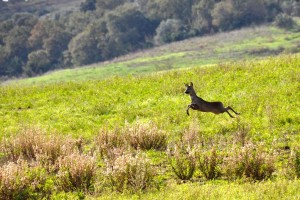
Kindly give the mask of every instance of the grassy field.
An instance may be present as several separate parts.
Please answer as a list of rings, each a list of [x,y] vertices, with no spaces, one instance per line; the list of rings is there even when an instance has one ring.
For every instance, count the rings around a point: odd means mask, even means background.
[[[275,55],[282,53],[294,53],[300,51],[299,44],[300,33],[296,30],[285,31],[270,25],[260,27],[246,28],[230,32],[220,33],[208,36],[186,40],[139,52],[124,56],[108,62],[96,64],[80,68],[55,71],[42,76],[22,80],[12,81],[13,83],[24,84],[35,84],[68,81],[99,80],[114,76],[118,76],[142,74],[173,69],[184,68],[196,66],[202,66],[246,59],[252,59]]]
[[[299,198],[299,193],[296,188],[300,185],[298,179],[294,179],[300,171],[299,135],[300,125],[300,67],[300,54],[293,54],[256,60],[227,62],[215,66],[197,67],[134,76],[130,75],[107,78],[103,80],[65,81],[58,83],[27,85],[3,85],[0,90],[0,129],[2,140],[1,146],[2,152],[1,158],[2,184],[24,176],[30,186],[27,193],[20,193],[19,189],[27,186],[11,185],[17,190],[3,190],[0,195],[6,197],[3,191],[14,191],[18,194],[33,196],[44,195],[54,199],[83,197],[95,199],[119,198],[138,199],[172,199],[176,196],[180,199],[206,198],[211,199],[266,199]],[[184,83],[192,81],[199,96],[209,101],[219,100],[237,110],[241,115],[233,119],[226,114],[217,115],[190,111],[190,116],[186,116],[186,108],[190,101],[190,97],[184,94]],[[215,159],[220,160],[220,174],[216,174],[215,180],[209,181],[200,167],[202,155],[214,155],[210,149],[218,149]],[[246,171],[241,174],[230,169],[238,168],[243,159],[250,169],[259,169],[258,174]],[[188,172],[194,164],[196,168],[191,177],[185,178],[179,177],[175,169],[183,167]],[[16,174],[17,177],[4,179],[5,174]],[[125,174],[117,166],[128,166]],[[37,181],[42,188],[31,185]],[[177,152],[180,148],[188,153]],[[246,154],[243,158],[233,156]],[[86,176],[91,178],[83,179],[77,178]],[[252,161],[246,161],[250,155]],[[277,192],[273,192],[267,188],[272,188]],[[17,166],[10,162],[17,162]]]
[[[299,33],[284,31],[271,27],[259,27],[184,41],[129,55],[107,63],[70,70],[57,71],[40,77],[14,81],[0,85],[0,199],[83,199],[266,199],[299,199],[300,155],[300,66],[300,54],[287,54],[299,49]],[[231,119],[227,114],[216,115],[191,110],[187,117],[186,110],[191,98],[184,93],[185,88],[184,83],[193,82],[198,95],[208,101],[222,101],[226,106],[229,105],[242,114]],[[286,54],[265,57],[285,51]],[[236,41],[240,45],[233,45]]]

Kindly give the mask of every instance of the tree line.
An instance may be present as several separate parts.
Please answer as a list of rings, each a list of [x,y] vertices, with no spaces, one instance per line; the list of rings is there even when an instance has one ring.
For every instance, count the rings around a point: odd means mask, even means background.
[[[227,31],[247,26],[270,22],[280,19],[284,27],[291,16],[300,16],[300,3],[296,0],[86,0],[79,5],[81,9],[47,16],[45,12],[26,12],[16,13],[12,16],[0,22],[0,77],[25,76],[35,76],[51,70],[84,65],[107,60],[138,50],[160,45],[192,37],[223,31]],[[0,1],[1,8],[5,8],[8,3]],[[21,1],[15,0],[9,4],[16,4]]]

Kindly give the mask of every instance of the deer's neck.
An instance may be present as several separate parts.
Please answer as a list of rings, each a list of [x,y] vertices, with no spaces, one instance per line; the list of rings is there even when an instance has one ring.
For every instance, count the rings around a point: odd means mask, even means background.
[[[192,91],[190,94],[191,99],[192,103],[196,103],[205,102],[202,98],[198,97],[195,91]]]
[[[192,101],[193,101],[199,98],[196,94],[196,92],[195,91],[191,91],[190,96]]]

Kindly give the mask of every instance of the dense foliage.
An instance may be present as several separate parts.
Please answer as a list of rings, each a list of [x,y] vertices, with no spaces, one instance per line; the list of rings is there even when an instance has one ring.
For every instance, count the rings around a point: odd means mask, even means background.
[[[295,0],[276,1],[264,0],[227,0],[223,1],[215,0],[190,0],[186,1],[174,0],[85,0],[80,5],[80,9],[52,14],[47,11],[35,10],[29,7],[21,12],[16,12],[10,17],[5,10],[18,5],[25,5],[25,1],[12,1],[6,2],[0,1],[1,8],[0,21],[0,76],[4,77],[19,76],[23,75],[32,76],[56,69],[88,64],[106,60],[138,50],[195,36],[234,29],[255,24],[270,22],[277,18],[277,24],[282,27],[291,27],[293,23],[289,16],[300,16],[300,3]]]

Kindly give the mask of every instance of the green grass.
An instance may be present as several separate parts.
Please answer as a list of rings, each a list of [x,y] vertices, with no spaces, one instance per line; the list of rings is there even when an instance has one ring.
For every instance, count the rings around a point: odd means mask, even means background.
[[[209,134],[229,133],[242,124],[251,127],[251,134],[258,139],[267,139],[270,143],[274,139],[284,137],[298,131],[300,120],[298,113],[300,108],[299,101],[299,55],[288,55],[257,61],[234,62],[206,68],[200,67],[156,73],[151,75],[136,76],[114,77],[104,80],[76,81],[30,86],[14,85],[2,86],[0,90],[0,111],[2,116],[0,120],[0,132],[7,134],[16,132],[20,127],[33,126],[39,126],[51,132],[55,132],[77,136],[83,136],[89,138],[96,134],[100,127],[106,126],[112,128],[117,125],[122,126],[126,123],[131,123],[137,121],[153,121],[162,129],[168,131],[172,135],[176,135],[194,120],[199,123],[204,134]],[[198,95],[209,101],[223,101],[225,105],[229,105],[243,114],[236,120],[231,119],[226,114],[216,115],[192,111],[190,118],[186,114],[185,110],[190,101],[190,97],[184,94],[184,83],[193,81]]]
[[[241,60],[246,59],[253,59],[259,57],[263,57],[271,55],[276,55],[283,52],[291,53],[300,52],[299,44],[300,33],[296,31],[287,31],[270,26],[265,26],[250,28],[246,28],[232,32],[218,33],[214,35],[190,39],[135,53],[115,59],[109,62],[106,62],[80,68],[62,70],[51,72],[39,77],[30,78],[12,81],[12,83],[23,84],[44,84],[56,82],[90,80],[101,80],[115,76],[122,76],[142,74],[160,71],[197,66],[204,66],[224,62]]]
[[[153,199],[157,200],[162,199],[171,200],[175,199],[182,200],[206,199],[213,200],[223,200],[227,199],[238,200],[251,200],[272,199],[277,200],[286,199],[299,199],[300,197],[299,188],[300,184],[299,180],[277,180],[275,181],[270,181],[254,183],[230,183],[223,181],[213,181],[205,183],[194,183],[180,184],[180,185],[172,183],[170,185],[167,189],[162,189],[161,191],[138,195],[122,195],[114,193],[109,194],[98,197],[91,197],[91,199],[98,199],[96,200],[105,199]]]
[[[264,44],[267,36],[274,28],[262,27],[255,30],[260,34],[265,31],[265,39],[254,37],[243,38],[233,37],[241,44],[233,57],[232,36],[233,32],[221,34],[213,38],[193,39],[161,47],[153,50],[124,57],[112,62],[79,69],[58,71],[36,78],[20,80],[0,87],[0,140],[19,133],[24,129],[40,128],[50,135],[70,135],[75,138],[83,138],[84,150],[83,154],[93,154],[94,139],[98,134],[100,129],[114,129],[138,123],[152,122],[168,136],[168,145],[178,139],[184,131],[194,127],[205,144],[215,145],[223,150],[231,148],[240,131],[245,131],[247,140],[263,144],[265,149],[277,153],[276,170],[272,179],[260,182],[236,181],[223,181],[224,177],[213,181],[203,181],[198,172],[191,182],[179,184],[166,160],[166,152],[146,151],[152,165],[158,167],[160,174],[155,177],[156,187],[141,193],[134,194],[111,192],[106,188],[100,188],[102,179],[95,185],[97,193],[88,195],[88,199],[214,199],[299,199],[299,179],[290,180],[284,175],[285,165],[290,152],[285,150],[286,146],[292,150],[299,148],[300,112],[300,54],[290,54],[254,59],[255,54],[261,49],[251,51],[258,46],[250,43]],[[199,96],[208,101],[222,101],[225,105],[229,105],[242,114],[233,120],[226,114],[215,115],[191,110],[190,116],[186,116],[186,110],[191,98],[184,93],[184,83],[194,82],[195,90]],[[278,41],[284,48],[297,43],[298,34],[275,29],[281,34]],[[83,193],[52,193],[52,199],[76,198]],[[54,189],[56,174],[46,174],[49,186]],[[97,157],[97,172],[102,171],[103,163]],[[278,48],[278,44],[271,45],[266,48]],[[201,52],[202,45],[209,47]],[[217,51],[214,43],[220,44]],[[240,55],[245,55],[244,59],[240,59]]]
[[[95,137],[102,128],[114,129],[129,124],[152,122],[168,135],[168,143],[178,139],[183,132],[191,127],[197,127],[198,134],[208,144],[213,143],[224,150],[232,145],[237,134],[241,130],[245,130],[247,139],[256,142],[263,143],[265,148],[271,151],[282,152],[286,146],[292,149],[299,147],[300,112],[300,54],[295,54],[248,61],[230,62],[208,67],[197,67],[153,73],[146,75],[113,77],[102,80],[70,81],[55,83],[28,85],[8,85],[0,87],[0,130],[2,138],[19,133],[25,128],[39,128],[51,135],[70,135],[76,138],[83,138],[87,153],[93,145]],[[149,159],[164,172],[156,177],[157,186],[159,190],[153,188],[144,193],[131,195],[124,193],[111,193],[107,189],[101,192],[101,187],[97,192],[89,197],[93,199],[172,199],[176,198],[181,199],[266,199],[299,198],[299,193],[297,189],[299,185],[298,179],[290,181],[282,176],[284,168],[283,162],[288,154],[284,152],[279,154],[276,164],[277,168],[274,180],[253,183],[249,182],[227,182],[220,180],[215,181],[201,182],[199,178],[185,184],[178,184],[168,165],[164,164],[166,160],[166,153],[147,152]],[[186,116],[186,108],[191,99],[184,92],[184,83],[192,81],[199,96],[209,101],[221,100],[225,105],[229,105],[242,114],[236,118],[232,119],[226,113],[217,115],[195,111],[190,111],[190,116]],[[76,193],[54,193],[52,198],[77,198]],[[101,170],[102,164],[98,163]]]

